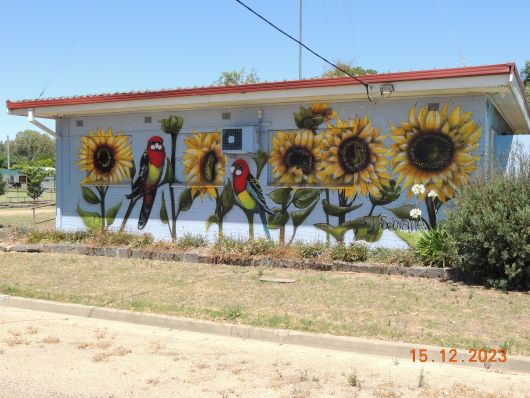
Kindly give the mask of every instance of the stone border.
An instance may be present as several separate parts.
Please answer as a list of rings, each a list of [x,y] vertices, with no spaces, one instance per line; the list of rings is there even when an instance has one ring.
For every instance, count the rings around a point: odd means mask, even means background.
[[[457,269],[447,268],[388,266],[363,263],[349,263],[337,261],[329,263],[325,263],[310,261],[299,261],[287,259],[279,259],[268,257],[249,257],[245,258],[229,256],[201,255],[193,253],[178,253],[166,251],[159,251],[136,249],[124,247],[98,247],[76,244],[17,244],[15,245],[0,245],[0,252],[53,253],[111,257],[167,261],[218,264],[241,266],[260,266],[280,268],[303,269],[379,274],[384,275],[395,275],[430,278],[448,280],[457,280],[462,278]]]
[[[386,341],[373,339],[312,333],[283,329],[273,329],[254,327],[245,325],[208,321],[107,308],[26,298],[4,295],[0,295],[0,306],[63,314],[72,316],[124,322],[149,326],[247,339],[283,344],[287,344],[319,348],[379,356],[397,359],[411,360],[411,349],[425,349],[430,358],[439,358],[442,347],[428,345]],[[507,361],[503,363],[496,362],[492,363],[468,362],[469,354],[467,349],[459,349],[456,357],[457,363],[445,363],[449,366],[462,366],[493,370],[530,373],[530,358],[521,356],[507,355]],[[440,365],[444,362],[435,361]]]

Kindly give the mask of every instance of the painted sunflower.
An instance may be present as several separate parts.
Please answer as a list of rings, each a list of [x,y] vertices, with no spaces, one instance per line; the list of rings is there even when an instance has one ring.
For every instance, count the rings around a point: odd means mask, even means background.
[[[95,133],[91,131],[88,136],[81,137],[81,144],[78,154],[78,160],[79,170],[88,172],[86,176],[81,182],[81,184],[89,184],[100,185],[117,184],[125,180],[130,179],[130,170],[132,166],[132,147],[129,142],[127,137],[121,134],[113,135],[112,128],[110,128],[106,131],[99,127]]]
[[[321,146],[322,150],[323,169],[327,182],[338,188],[344,189],[348,198],[352,199],[356,193],[365,196],[369,193],[375,196],[379,195],[381,185],[386,185],[391,178],[387,171],[388,160],[383,156],[388,149],[383,145],[386,135],[379,135],[381,129],[374,129],[367,115],[363,118],[357,117],[348,121],[337,119],[336,126],[328,123]]]
[[[321,181],[324,176],[321,165],[320,158],[320,145],[322,141],[322,134],[314,134],[312,131],[306,130],[283,132],[281,131],[276,132],[272,138],[273,148],[269,157],[269,161],[272,167],[272,175],[275,183],[288,186],[299,185],[312,185]]]
[[[428,191],[434,190],[443,203],[453,197],[456,189],[467,180],[470,173],[475,170],[479,157],[471,154],[478,148],[481,131],[480,127],[471,119],[473,112],[461,112],[461,107],[455,107],[449,114],[448,109],[448,102],[439,111],[429,110],[427,106],[422,107],[417,113],[415,105],[410,109],[407,122],[402,121],[400,126],[390,125],[390,131],[394,142],[387,153],[392,159],[393,172],[399,174],[398,185],[402,183],[404,188],[416,184],[424,184]],[[408,189],[409,198],[413,193]]]
[[[220,132],[214,132],[210,133],[194,133],[185,138],[184,142],[186,146],[183,157],[182,165],[183,163],[186,183],[192,186],[192,198],[198,191],[203,199],[206,193],[212,198],[216,198],[216,187],[224,184],[225,166],[225,158],[222,153],[221,148],[221,136]]]
[[[337,113],[337,112],[332,110],[332,108],[328,106],[328,103],[318,103],[314,102],[316,103],[312,103],[310,108],[312,113],[315,115],[319,115],[323,117],[324,119],[329,120],[330,120],[336,117]]]

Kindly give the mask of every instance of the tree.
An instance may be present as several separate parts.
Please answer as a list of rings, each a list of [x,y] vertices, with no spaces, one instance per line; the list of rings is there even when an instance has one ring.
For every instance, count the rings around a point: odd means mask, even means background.
[[[369,74],[374,74],[378,73],[376,70],[368,68],[368,69],[358,66],[354,66],[351,61],[344,61],[338,60],[335,64],[342,69],[355,76]],[[347,76],[345,73],[333,67],[322,73],[320,77],[342,77]]]
[[[527,101],[530,107],[530,60],[527,60],[524,67],[521,72],[521,76],[523,80],[523,83],[525,87],[526,91]]]
[[[14,165],[13,168],[21,172],[26,175],[27,179],[27,194],[35,201],[41,196],[44,191],[42,186],[42,182],[48,177],[53,176],[53,171],[48,170],[43,167],[25,164],[20,165]]]
[[[1,174],[0,177],[0,196],[4,195],[6,193],[7,183],[3,176]]]
[[[245,84],[256,83],[260,80],[255,70],[253,68],[248,72],[245,71],[245,67],[241,69],[226,72],[222,72],[218,80],[213,83],[213,85],[220,86],[228,86]]]
[[[31,130],[25,130],[17,133],[15,139],[10,144],[10,151],[13,159],[17,159],[17,162],[31,162],[48,159],[55,160],[55,141],[46,134]]]

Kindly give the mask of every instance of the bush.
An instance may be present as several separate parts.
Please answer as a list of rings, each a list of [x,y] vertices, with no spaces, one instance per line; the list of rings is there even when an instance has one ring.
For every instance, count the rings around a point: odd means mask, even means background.
[[[195,235],[187,233],[178,238],[176,242],[176,246],[181,249],[204,247],[208,246],[208,241],[204,236],[200,235]]]
[[[438,226],[438,227],[422,233],[413,248],[414,251],[425,265],[437,267],[451,267],[457,264],[458,258],[454,244],[445,228]]]
[[[1,176],[0,177],[0,196],[4,195],[6,192],[7,187],[7,183],[5,179]]]
[[[352,243],[349,245],[339,244],[332,247],[330,253],[330,257],[334,260],[349,262],[361,262],[367,260],[369,251],[367,246],[360,244],[356,243]]]
[[[299,257],[303,258],[315,258],[325,254],[326,250],[326,245],[322,243],[318,242],[310,244],[302,243],[297,243],[295,247],[296,252]]]
[[[413,250],[409,249],[397,249],[387,248],[379,247],[381,248],[376,248],[369,251],[369,260],[374,262],[379,263],[395,265],[399,265],[409,267],[413,266],[419,263],[419,259],[417,258],[416,254]]]
[[[256,255],[269,254],[276,246],[272,241],[262,238],[255,240],[251,240],[245,241],[228,237],[222,237],[216,241],[212,248],[216,254],[247,255]]]
[[[461,269],[467,273],[488,280],[490,284],[511,289],[530,289],[530,156],[519,152],[516,161],[509,166],[507,171],[491,168],[479,172],[471,182],[463,186],[454,200],[453,207],[447,212],[445,226],[455,242],[457,252],[461,258]]]

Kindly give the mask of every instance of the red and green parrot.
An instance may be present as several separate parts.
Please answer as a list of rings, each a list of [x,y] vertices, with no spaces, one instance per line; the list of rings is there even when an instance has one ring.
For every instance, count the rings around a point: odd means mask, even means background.
[[[271,239],[270,233],[267,224],[267,214],[274,215],[272,211],[267,205],[260,185],[257,179],[251,174],[249,166],[245,160],[239,159],[234,161],[231,167],[231,171],[233,176],[233,190],[239,202],[243,208],[254,213],[258,213],[262,222],[265,233],[268,239]]]
[[[138,221],[138,229],[143,229],[148,221],[153,204],[155,199],[158,186],[162,176],[166,156],[162,138],[158,136],[152,136],[148,141],[147,146],[140,161],[140,167],[138,175],[132,186],[132,193],[126,196],[130,200],[133,207],[135,202],[143,196],[143,200]]]

